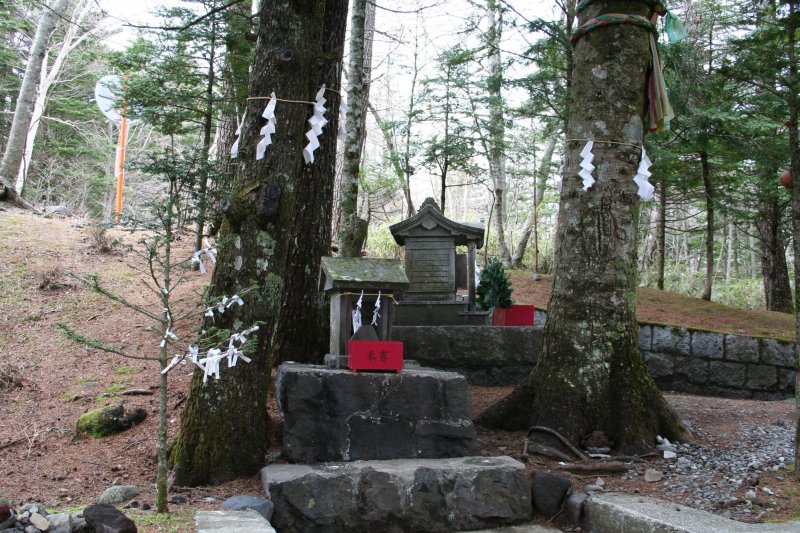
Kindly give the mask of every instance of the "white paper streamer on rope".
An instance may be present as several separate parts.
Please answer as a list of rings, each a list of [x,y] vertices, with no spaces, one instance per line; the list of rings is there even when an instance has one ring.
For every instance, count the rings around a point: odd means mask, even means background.
[[[344,140],[346,136],[345,124],[346,122],[346,115],[349,108],[343,100],[340,104],[340,109],[339,124],[337,138],[340,140]]]
[[[212,263],[216,263],[216,259],[213,250],[209,248],[202,248],[194,253],[191,261],[193,265],[198,265],[201,274],[205,274],[207,271],[204,264],[202,260],[202,255],[206,255]]]
[[[237,157],[238,155],[239,142],[242,128],[246,117],[246,111],[245,111],[235,133],[236,138],[230,150],[230,156],[232,159]]]
[[[273,91],[270,95],[270,99],[262,115],[263,118],[267,119],[267,123],[261,128],[260,133],[263,137],[258,144],[256,150],[256,160],[261,160],[264,156],[267,147],[272,143],[270,136],[276,132],[276,127],[275,110],[277,102],[276,96]]]
[[[593,141],[589,140],[586,144],[580,154],[583,158],[580,164],[581,170],[578,174],[583,180],[583,190],[586,191],[596,182],[592,176],[592,171],[596,168],[592,163],[595,155],[592,153]]]
[[[377,328],[378,324],[378,320],[380,319],[381,295],[381,291],[379,291],[375,304],[371,325]]]
[[[639,187],[637,194],[644,200],[649,200],[653,198],[654,186],[648,182],[648,178],[652,175],[649,169],[652,164],[648,157],[644,148],[642,148],[641,160],[636,175],[633,180]]]
[[[353,333],[355,334],[362,325],[361,310],[363,299],[364,294],[362,289],[361,295],[356,303],[356,309],[352,311],[352,317]]]
[[[306,163],[309,164],[314,162],[314,152],[320,145],[318,138],[322,133],[322,129],[328,122],[324,117],[325,112],[327,111],[324,105],[327,101],[324,97],[325,85],[322,85],[321,89],[316,93],[314,108],[314,114],[308,121],[312,128],[307,132],[305,136],[309,140],[309,144],[303,149],[303,156]]]

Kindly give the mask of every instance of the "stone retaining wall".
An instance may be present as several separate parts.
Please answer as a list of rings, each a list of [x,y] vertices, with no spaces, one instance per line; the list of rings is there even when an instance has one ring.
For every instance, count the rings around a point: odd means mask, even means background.
[[[771,399],[782,399],[794,396],[795,366],[794,344],[773,339],[755,338],[655,325],[641,325],[639,332],[639,347],[649,370],[661,389],[738,398]]]
[[[649,370],[662,390],[666,390],[737,398],[778,399],[794,396],[795,380],[794,344],[773,339],[763,339],[665,326],[641,324],[639,332],[639,346]],[[426,366],[458,372],[466,376],[471,384],[492,386],[517,384],[526,377],[535,364],[541,345],[542,332],[546,317],[546,312],[537,309],[534,327],[429,326],[393,327],[393,337],[405,343],[405,357]]]

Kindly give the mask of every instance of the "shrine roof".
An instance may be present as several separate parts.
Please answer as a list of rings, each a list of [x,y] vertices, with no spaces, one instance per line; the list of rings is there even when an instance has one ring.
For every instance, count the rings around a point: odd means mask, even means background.
[[[403,290],[408,288],[409,282],[400,260],[396,259],[335,257],[323,257],[321,260],[320,289],[325,291],[336,290],[359,290],[363,289],[376,290]]]
[[[393,237],[399,245],[404,246],[407,238],[425,238],[426,231],[444,232],[455,238],[455,245],[465,245],[473,241],[477,248],[482,248],[485,230],[484,224],[466,223],[459,223],[445,217],[440,211],[438,206],[433,199],[427,198],[414,216],[393,225],[389,228]]]

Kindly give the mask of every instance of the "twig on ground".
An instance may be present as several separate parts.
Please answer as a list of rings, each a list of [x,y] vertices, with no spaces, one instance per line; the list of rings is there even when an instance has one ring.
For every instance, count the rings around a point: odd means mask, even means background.
[[[530,453],[528,452],[563,461],[571,461],[572,457],[556,449],[537,443],[532,443],[527,439],[525,439],[522,454],[527,457]]]
[[[23,437],[11,440],[4,443],[0,443],[0,450],[10,447],[16,444],[18,444],[26,440],[27,439]]]
[[[596,473],[622,473],[628,471],[628,465],[620,462],[589,462],[587,463],[569,463],[561,465],[555,465],[555,468],[571,472]]]

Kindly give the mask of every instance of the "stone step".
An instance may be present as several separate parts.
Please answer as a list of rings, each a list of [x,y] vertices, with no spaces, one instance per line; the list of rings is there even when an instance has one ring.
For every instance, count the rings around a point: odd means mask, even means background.
[[[462,457],[445,459],[407,459],[302,465],[282,464],[265,467],[261,472],[264,489],[275,505],[272,522],[281,533],[331,533],[357,531],[404,532],[408,531],[449,532],[493,528],[529,521],[531,514],[531,495],[524,465],[509,457]]]
[[[264,517],[254,510],[202,510],[196,512],[195,519],[196,533],[277,533],[271,525]]]
[[[800,522],[764,524],[752,524],[735,521],[713,514],[662,500],[629,494],[609,493],[593,495],[584,506],[585,516],[582,530],[592,533],[693,533],[781,533],[800,532]]]

